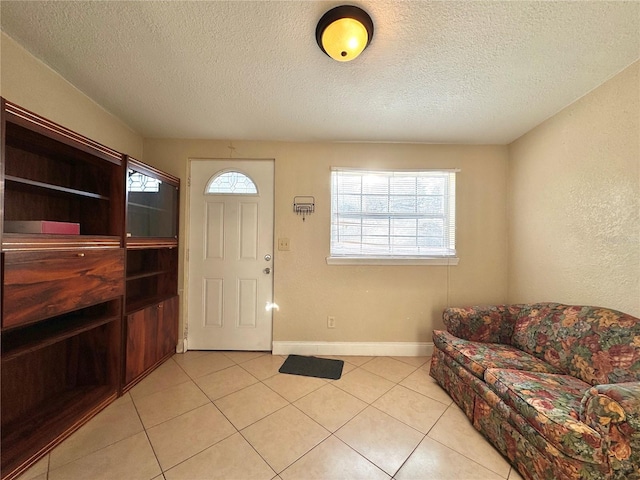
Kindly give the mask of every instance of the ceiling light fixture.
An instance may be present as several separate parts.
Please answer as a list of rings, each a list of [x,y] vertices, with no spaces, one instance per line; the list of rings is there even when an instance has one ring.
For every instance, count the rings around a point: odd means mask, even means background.
[[[316,30],[316,39],[320,49],[333,59],[342,62],[351,61],[361,54],[371,41],[374,30],[373,23],[370,16],[359,7],[348,5],[342,5],[334,8],[326,12],[318,22]]]

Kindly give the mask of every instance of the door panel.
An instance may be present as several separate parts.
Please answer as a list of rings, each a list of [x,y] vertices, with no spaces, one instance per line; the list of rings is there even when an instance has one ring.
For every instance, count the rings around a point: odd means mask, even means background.
[[[240,215],[239,224],[240,228],[239,241],[240,260],[257,260],[258,236],[258,208],[257,203],[240,203]]]
[[[257,321],[257,281],[254,279],[239,279],[238,297],[239,313],[239,327],[256,327]]]
[[[223,279],[219,278],[203,278],[205,295],[203,306],[203,313],[205,321],[205,326],[209,326],[222,327],[223,301]]]
[[[224,241],[224,204],[220,202],[206,202],[206,210],[205,231],[206,259],[222,259],[224,255],[223,251]]]
[[[190,215],[188,319],[187,348],[221,350],[271,350],[272,328],[272,314],[269,307],[272,301],[273,213],[273,160],[192,160],[191,165],[191,183],[189,197]],[[240,171],[254,182],[257,188],[257,194],[232,193],[228,194],[209,194],[205,192],[209,181],[222,172]]]

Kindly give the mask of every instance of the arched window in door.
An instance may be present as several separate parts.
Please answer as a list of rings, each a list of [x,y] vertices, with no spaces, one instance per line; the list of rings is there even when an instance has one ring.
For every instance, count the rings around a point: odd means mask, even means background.
[[[205,190],[205,194],[230,194],[253,195],[257,195],[258,193],[256,185],[248,176],[241,172],[237,171],[230,171],[228,170],[219,172],[210,179]]]

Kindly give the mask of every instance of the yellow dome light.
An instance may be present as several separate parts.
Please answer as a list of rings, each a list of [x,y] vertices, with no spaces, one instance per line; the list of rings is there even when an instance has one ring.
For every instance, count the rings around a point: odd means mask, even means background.
[[[361,54],[371,41],[373,34],[373,23],[369,15],[363,10],[354,6],[345,5],[336,7],[325,13],[318,23],[316,30],[316,40],[322,51],[335,60],[342,62],[351,61]]]

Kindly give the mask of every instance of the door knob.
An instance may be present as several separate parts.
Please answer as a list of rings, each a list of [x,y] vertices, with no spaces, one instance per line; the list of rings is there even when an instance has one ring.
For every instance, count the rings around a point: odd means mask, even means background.
[[[269,267],[266,268],[262,271],[266,274],[270,274],[271,272],[271,268]]]
[[[265,261],[270,261],[272,257],[270,254],[266,254],[264,257]]]

